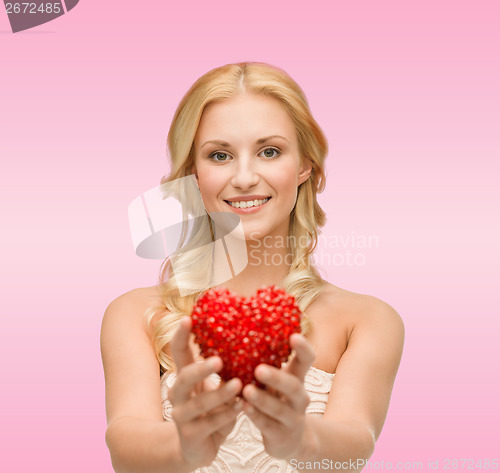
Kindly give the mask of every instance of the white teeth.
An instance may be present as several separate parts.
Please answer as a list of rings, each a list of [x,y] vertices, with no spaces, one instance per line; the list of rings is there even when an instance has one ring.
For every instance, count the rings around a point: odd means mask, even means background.
[[[227,201],[230,205],[236,208],[247,208],[261,205],[269,200],[269,198],[265,198],[267,199],[248,201],[234,201],[236,202]]]

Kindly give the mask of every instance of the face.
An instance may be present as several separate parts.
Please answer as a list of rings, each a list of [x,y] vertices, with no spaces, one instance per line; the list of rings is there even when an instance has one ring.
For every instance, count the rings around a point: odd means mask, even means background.
[[[270,235],[287,235],[290,214],[296,202],[298,187],[310,176],[312,165],[308,159],[301,160],[294,123],[283,106],[276,99],[261,95],[245,94],[238,97],[212,103],[205,108],[195,137],[195,164],[191,171],[197,175],[197,182],[207,212],[235,212],[241,218],[246,238],[257,239]]]

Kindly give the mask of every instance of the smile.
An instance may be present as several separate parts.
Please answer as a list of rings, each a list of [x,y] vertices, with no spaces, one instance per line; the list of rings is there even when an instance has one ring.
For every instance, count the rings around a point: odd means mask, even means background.
[[[248,213],[253,212],[258,210],[266,204],[272,197],[268,197],[268,198],[260,200],[246,201],[224,201],[229,205],[235,210],[239,213]]]
[[[247,208],[259,206],[266,202],[271,198],[269,196],[268,198],[260,200],[246,201],[237,201],[233,202],[229,201],[224,201],[226,202],[230,205],[236,208]]]

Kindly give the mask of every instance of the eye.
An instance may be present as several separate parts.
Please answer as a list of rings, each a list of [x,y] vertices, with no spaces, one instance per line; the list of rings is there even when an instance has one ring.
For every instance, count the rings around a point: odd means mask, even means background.
[[[214,161],[220,163],[228,161],[231,156],[226,153],[217,151],[212,153],[208,157],[209,159]],[[269,153],[264,155],[264,157],[269,158],[274,158],[282,154],[279,149],[272,147],[267,147],[260,153]]]
[[[209,159],[213,160],[216,162],[224,162],[228,160],[226,159],[216,159],[217,156],[222,156],[227,158],[229,156],[225,153],[221,152],[215,152],[209,155]]]
[[[269,158],[273,158],[279,156],[281,153],[282,152],[278,149],[273,147],[269,147],[265,149],[261,152],[263,153],[270,152],[274,152],[278,154],[272,155],[265,155],[265,157]]]

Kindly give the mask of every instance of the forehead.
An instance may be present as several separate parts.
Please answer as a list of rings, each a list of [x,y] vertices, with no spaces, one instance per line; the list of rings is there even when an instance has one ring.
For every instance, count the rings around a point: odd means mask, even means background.
[[[246,138],[252,139],[275,134],[285,135],[291,139],[295,138],[295,126],[286,109],[277,99],[264,95],[244,94],[237,97],[225,99],[210,104],[204,109],[195,138],[195,143],[199,144],[206,139],[223,139],[233,142]]]

